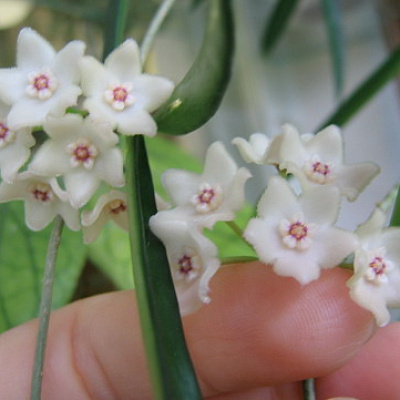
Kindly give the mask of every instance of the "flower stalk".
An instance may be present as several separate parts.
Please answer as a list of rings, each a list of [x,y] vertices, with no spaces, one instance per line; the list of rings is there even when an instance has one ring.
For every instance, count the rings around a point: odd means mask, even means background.
[[[41,400],[43,370],[45,354],[49,324],[52,300],[52,296],[53,286],[57,256],[64,224],[62,217],[57,216],[54,221],[53,228],[49,243],[43,279],[42,293],[39,316],[39,326],[34,359],[34,364],[31,388],[31,400]]]

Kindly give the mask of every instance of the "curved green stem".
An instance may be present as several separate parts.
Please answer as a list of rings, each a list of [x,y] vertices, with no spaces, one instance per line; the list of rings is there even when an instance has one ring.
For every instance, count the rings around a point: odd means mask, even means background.
[[[51,235],[49,243],[43,279],[42,293],[39,316],[39,326],[35,354],[31,388],[31,400],[40,400],[41,398],[43,371],[44,360],[51,309],[53,285],[55,272],[56,261],[61,238],[62,231],[64,224],[63,219],[59,216],[57,216],[54,221],[53,229]]]
[[[142,42],[141,47],[141,55],[142,65],[144,65],[146,61],[151,48],[153,44],[155,38],[162,24],[176,0],[163,0],[162,4],[161,4],[151,22],[147,30]]]

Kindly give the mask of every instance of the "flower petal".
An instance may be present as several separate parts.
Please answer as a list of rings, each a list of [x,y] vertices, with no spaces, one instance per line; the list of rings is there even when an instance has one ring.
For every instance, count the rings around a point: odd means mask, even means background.
[[[105,66],[111,73],[114,76],[121,80],[120,83],[132,81],[134,78],[140,74],[142,69],[141,65],[140,54],[138,46],[136,42],[132,39],[127,39],[108,56],[105,61]]]
[[[138,102],[134,105],[144,109],[149,112],[153,112],[163,104],[170,96],[174,88],[173,82],[165,78],[157,76],[145,74],[142,74],[135,78],[133,82],[133,93]]]
[[[29,72],[42,69],[43,67],[51,65],[56,53],[54,49],[47,40],[46,40],[35,31],[30,28],[23,28],[19,34],[17,44],[17,67]]]

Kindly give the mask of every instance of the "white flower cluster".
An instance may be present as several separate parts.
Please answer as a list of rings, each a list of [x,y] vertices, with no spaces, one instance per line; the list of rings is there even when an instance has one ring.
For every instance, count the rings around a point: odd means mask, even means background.
[[[143,134],[151,136],[155,135],[157,128],[151,115],[172,93],[174,83],[164,78],[142,73],[139,49],[135,41],[129,38],[108,56],[104,64],[89,56],[84,55],[85,43],[73,40],[57,53],[43,37],[31,29],[25,27],[18,36],[16,67],[0,69],[0,170],[2,181],[0,185],[0,203],[17,199],[25,201],[25,217],[27,225],[33,230],[40,230],[49,224],[56,215],[61,215],[70,229],[79,230],[81,225],[79,213],[97,191],[101,183],[105,183],[111,190],[100,197],[93,211],[82,211],[82,222],[85,242],[90,242],[96,238],[102,225],[110,218],[123,228],[127,229],[125,193],[113,189],[124,187],[123,160],[118,133],[128,135]]]
[[[350,201],[355,201],[361,191],[380,171],[374,163],[344,164],[343,143],[340,130],[335,126],[330,126],[316,134],[301,134],[292,126],[288,124],[283,126],[281,133],[272,139],[261,133],[251,135],[249,141],[239,138],[232,140],[246,162],[275,165],[280,171],[286,173],[289,180],[277,175],[272,177],[257,206],[257,216],[249,221],[244,231],[244,239],[253,246],[259,259],[272,267],[277,274],[295,278],[302,286],[318,278],[322,269],[333,268],[354,254],[354,276],[349,280],[350,294],[354,300],[374,314],[378,325],[386,325],[389,320],[388,306],[400,306],[400,228],[384,228],[384,217],[382,211],[376,211],[373,217],[354,233],[334,226],[338,216],[342,195]],[[216,247],[199,232],[202,227],[211,228],[216,221],[228,221],[234,219],[234,214],[243,204],[243,187],[250,174],[245,168],[237,169],[221,143],[215,143],[209,148],[204,172],[200,177],[184,171],[176,170],[167,171],[164,176],[164,185],[175,207],[158,213],[151,221],[151,227],[166,245],[177,286],[181,309],[185,313],[195,310],[201,301],[208,302],[208,282],[219,266]]]
[[[245,198],[244,193],[244,184],[251,175],[247,168],[238,168],[233,160],[221,142],[214,142],[207,151],[204,170],[201,175],[181,170],[172,169],[165,172],[163,176],[163,184],[174,206],[160,211],[150,219],[150,226],[153,231],[163,242],[166,248],[179,302],[181,314],[185,315],[193,312],[199,308],[201,304],[210,302],[208,283],[220,266],[217,248],[214,243],[202,233],[203,228],[212,228],[217,221],[232,221],[235,217],[235,212],[240,210],[243,206]]]

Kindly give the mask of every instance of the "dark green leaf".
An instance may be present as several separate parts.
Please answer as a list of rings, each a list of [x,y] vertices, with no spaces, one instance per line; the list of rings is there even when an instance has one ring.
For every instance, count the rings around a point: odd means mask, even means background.
[[[392,52],[388,58],[346,99],[342,102],[336,111],[324,121],[316,131],[318,131],[331,124],[335,124],[339,126],[343,126],[367,103],[371,100],[376,93],[380,90],[391,80],[399,74],[400,70],[400,45],[396,50]]]
[[[344,80],[344,39],[342,21],[341,17],[340,2],[339,0],[321,0],[321,3],[329,40],[329,44],[332,63],[334,73],[336,94],[339,98],[343,90]]]
[[[209,7],[208,22],[201,49],[194,63],[184,78],[176,87],[170,98],[154,115],[159,131],[170,134],[179,135],[188,133],[198,128],[204,124],[214,115],[218,108],[225,92],[230,78],[232,59],[234,48],[234,34],[232,13],[230,0],[209,0]]]
[[[109,0],[108,10],[107,10],[104,27],[104,32],[103,36],[104,40],[103,51],[103,59],[104,59],[123,41],[124,37],[124,33],[129,4],[129,0]]]
[[[278,0],[272,12],[269,17],[262,39],[262,50],[265,54],[269,52],[274,48],[284,31],[299,1],[300,0]]]
[[[183,399],[192,400],[201,399],[200,391],[186,345],[176,297],[164,246],[152,233],[148,225],[149,218],[156,213],[153,184],[143,136],[135,136],[127,138],[128,155],[127,160],[127,172],[128,204],[130,223],[130,237],[132,252],[132,260],[137,298],[150,373],[153,382],[154,398],[160,400]]]
[[[0,204],[0,212],[2,217],[0,221],[0,331],[3,331],[28,320],[37,317],[40,300],[41,282],[46,257],[48,241],[50,236],[50,228],[37,232],[32,232],[25,226],[23,209],[20,203]],[[59,254],[56,270],[56,278],[54,286],[53,307],[58,308],[68,303],[73,294],[85,261],[86,249],[82,242],[81,234],[65,229]]]

